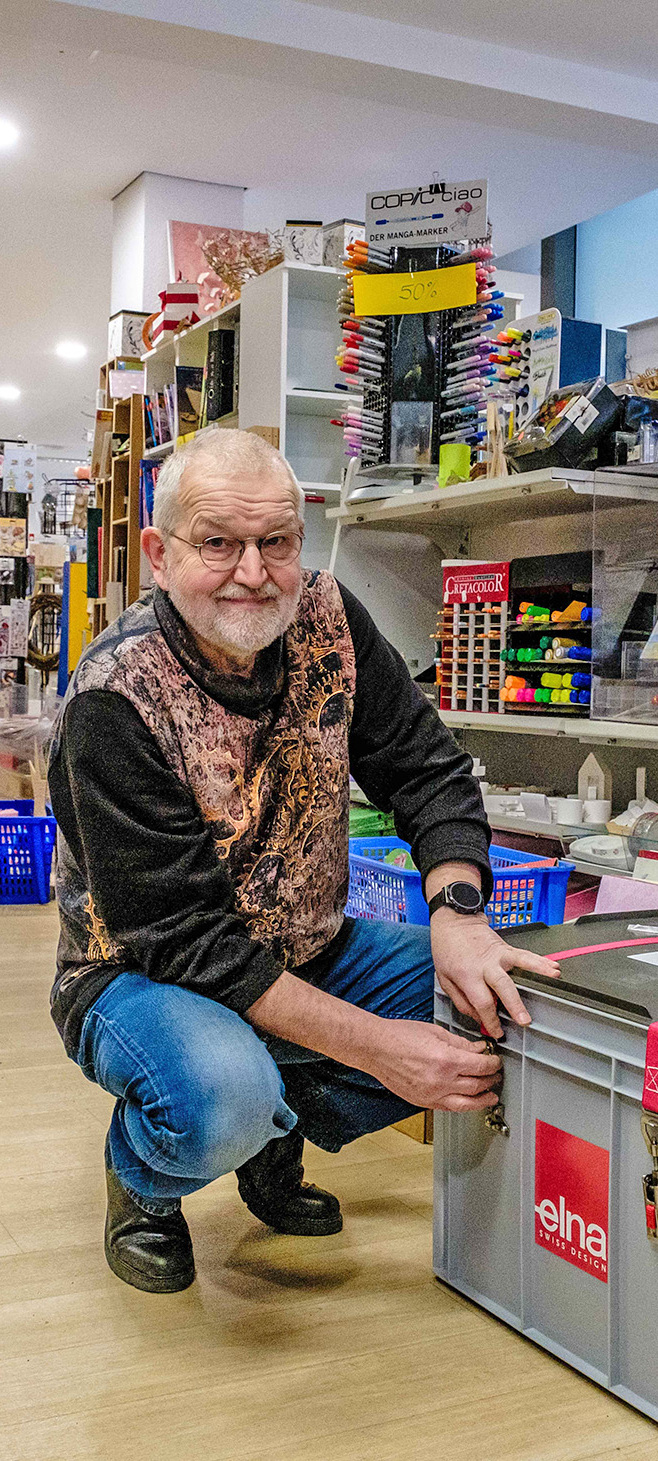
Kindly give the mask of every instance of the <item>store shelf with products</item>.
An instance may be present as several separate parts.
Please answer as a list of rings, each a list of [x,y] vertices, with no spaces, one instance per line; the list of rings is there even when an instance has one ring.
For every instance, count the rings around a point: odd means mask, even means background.
[[[645,477],[556,468],[498,478],[482,478],[441,488],[418,490],[411,488],[378,500],[342,501],[340,506],[329,509],[326,516],[344,528],[353,526],[430,533],[447,526],[465,526],[480,520],[490,525],[575,513],[591,513],[595,494],[599,510],[611,511],[630,502],[658,504],[658,475],[653,481]],[[412,476],[412,467],[403,474],[392,474],[388,468],[376,468],[352,477],[352,487],[385,481],[398,482]]]
[[[132,394],[128,399],[113,402],[112,436],[122,436],[129,450],[114,451],[109,460],[110,474],[94,478],[96,505],[101,510],[99,563],[98,568],[98,596],[89,601],[93,638],[103,629],[117,610],[126,607],[140,595],[139,469],[143,448],[143,395]],[[99,385],[105,392],[108,388],[110,371],[118,364],[113,361],[101,367]],[[113,586],[108,594],[108,583]]]
[[[530,714],[469,713],[445,709],[440,712],[446,725],[455,728],[518,734],[541,735],[555,737],[561,736],[581,742],[653,749],[658,748],[658,725],[581,718],[560,714],[552,715]]]
[[[312,497],[339,493],[344,460],[341,433],[331,425],[331,418],[344,405],[345,393],[334,389],[334,358],[339,338],[335,310],[339,271],[328,267],[286,263],[244,283],[241,299],[169,338],[143,356],[148,395],[176,385],[176,367],[205,368],[210,331],[229,328],[240,333],[237,378],[237,413],[227,413],[212,424],[262,432],[287,455],[304,491]],[[312,537],[319,560],[327,557],[330,531],[324,520],[322,504],[308,504],[307,518],[314,517]],[[162,442],[143,451],[144,460],[161,461],[173,450],[173,442]],[[175,391],[175,436],[194,434],[181,429]]]

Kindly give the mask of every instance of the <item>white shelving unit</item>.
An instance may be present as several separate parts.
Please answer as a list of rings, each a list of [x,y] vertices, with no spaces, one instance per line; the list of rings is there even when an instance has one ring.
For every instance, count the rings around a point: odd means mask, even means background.
[[[334,359],[340,339],[336,303],[341,274],[334,268],[285,263],[248,282],[242,291],[240,351],[240,427],[261,426],[278,430],[280,449],[289,459],[301,483],[307,490],[339,493],[344,462],[342,433],[330,421],[345,405],[346,393],[336,389],[337,366]]]
[[[412,486],[413,468],[391,473],[390,468],[380,467],[353,476],[346,486],[339,505],[328,510],[327,517],[344,528],[352,526],[432,533],[445,527],[465,528],[480,521],[489,528],[517,521],[591,512],[595,489],[597,506],[614,510],[615,504],[633,502],[658,502],[658,477],[652,484],[646,476],[582,471],[553,468],[500,478],[482,479],[441,488],[422,488]],[[347,500],[350,490],[383,482],[397,486],[396,495],[376,500]],[[424,478],[428,469],[421,468]]]
[[[280,450],[288,457],[307,496],[324,498],[324,502],[307,502],[304,560],[308,566],[327,567],[333,533],[323,514],[327,497],[340,494],[344,460],[342,432],[330,421],[345,405],[346,393],[334,389],[337,372],[334,359],[340,336],[336,308],[340,271],[325,267],[285,263],[246,283],[239,302],[229,305],[165,342],[144,356],[148,392],[160,390],[175,379],[175,365],[204,365],[210,329],[240,327],[238,417],[223,417],[224,424],[277,430]],[[171,444],[146,451],[144,457],[160,461],[174,448]]]

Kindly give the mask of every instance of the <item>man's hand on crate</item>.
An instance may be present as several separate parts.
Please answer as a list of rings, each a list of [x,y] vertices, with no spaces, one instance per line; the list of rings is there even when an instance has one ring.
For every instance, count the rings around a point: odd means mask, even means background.
[[[489,925],[485,916],[470,919],[464,918],[449,909],[440,909],[431,918],[431,938],[433,958],[439,983],[458,1010],[476,1020],[495,1038],[501,1038],[503,1031],[497,1009],[497,1001],[501,1002],[515,1021],[522,1025],[531,1024],[531,1017],[508,971],[514,967],[547,977],[558,978],[560,970],[554,961],[508,945]]]
[[[517,1024],[528,1025],[531,1018],[509,973],[512,967],[555,979],[559,976],[559,967],[555,961],[509,946],[490,926],[485,915],[463,916],[444,906],[433,914],[430,921],[432,953],[439,984],[458,1010],[476,1020],[493,1038],[500,1038],[504,1032],[496,1009],[499,1000]],[[456,880],[469,880],[479,889],[481,885],[479,869],[471,865],[454,863],[438,866],[427,876],[425,891],[428,901],[443,887]]]

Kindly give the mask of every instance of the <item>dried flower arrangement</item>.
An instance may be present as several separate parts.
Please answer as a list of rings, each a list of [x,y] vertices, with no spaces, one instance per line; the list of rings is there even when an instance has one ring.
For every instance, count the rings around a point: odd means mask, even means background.
[[[200,241],[201,250],[211,270],[206,274],[200,275],[198,281],[212,297],[212,303],[205,309],[216,309],[239,299],[243,284],[249,279],[265,272],[283,261],[284,256],[282,235],[278,233],[256,233],[225,229],[218,231],[217,236]]]

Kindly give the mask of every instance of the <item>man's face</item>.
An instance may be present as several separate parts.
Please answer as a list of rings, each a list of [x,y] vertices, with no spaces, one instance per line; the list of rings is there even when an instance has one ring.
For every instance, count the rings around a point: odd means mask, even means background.
[[[161,583],[190,629],[206,644],[237,660],[248,661],[285,631],[294,617],[301,593],[301,558],[285,564],[265,564],[255,543],[248,544],[238,564],[227,569],[208,568],[194,548],[172,536],[167,542]],[[294,488],[284,475],[253,474],[224,477],[201,459],[186,468],[180,487],[180,510],[174,533],[196,545],[209,538],[247,539],[301,531]]]

